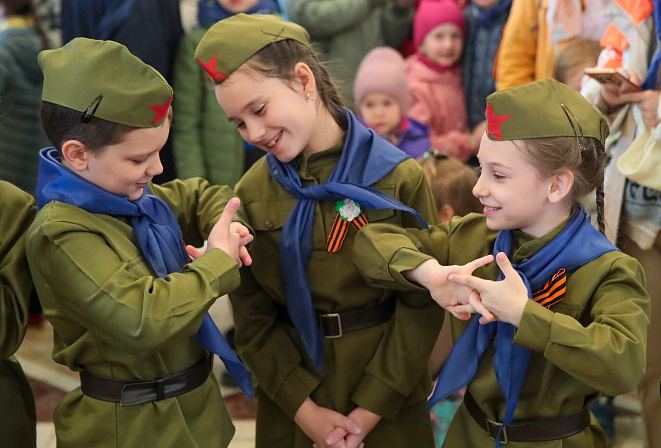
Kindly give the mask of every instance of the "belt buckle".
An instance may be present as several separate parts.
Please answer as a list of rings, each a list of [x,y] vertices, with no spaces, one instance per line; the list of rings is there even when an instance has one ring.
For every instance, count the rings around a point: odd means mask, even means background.
[[[497,439],[492,435],[491,428],[492,426],[498,428],[503,427],[503,429],[501,437],[501,444],[504,445],[508,444],[509,439],[507,433],[507,427],[502,425],[502,423],[491,420],[488,418],[486,418],[486,430],[491,440],[495,441]],[[498,434],[498,429],[496,432],[496,437]]]
[[[331,313],[329,314],[325,314],[320,316],[320,318],[336,318],[338,333],[337,335],[325,335],[323,336],[327,339],[332,339],[339,338],[343,336],[343,332],[340,314],[338,313]]]

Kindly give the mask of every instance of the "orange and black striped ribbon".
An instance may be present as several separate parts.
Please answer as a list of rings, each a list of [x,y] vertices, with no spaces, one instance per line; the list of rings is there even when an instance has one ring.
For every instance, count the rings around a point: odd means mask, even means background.
[[[348,232],[350,222],[358,231],[363,225],[367,224],[367,220],[363,213],[362,213],[351,221],[343,219],[338,212],[333,224],[327,240],[327,251],[330,253],[334,253],[340,250]]]
[[[566,291],[566,272],[564,268],[561,268],[543,287],[532,295],[533,300],[547,308],[549,308],[564,299]]]

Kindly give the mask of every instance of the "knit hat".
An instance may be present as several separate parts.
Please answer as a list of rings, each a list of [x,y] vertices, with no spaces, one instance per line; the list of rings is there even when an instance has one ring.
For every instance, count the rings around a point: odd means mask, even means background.
[[[436,27],[442,24],[449,23],[453,24],[460,28],[464,37],[466,34],[466,26],[462,10],[457,4],[455,0],[422,0],[417,8],[413,22],[413,39],[416,49],[419,48],[427,34]]]
[[[370,51],[363,59],[358,69],[354,83],[354,100],[358,109],[364,98],[373,93],[381,93],[390,95],[397,100],[403,117],[407,114],[411,102],[411,98],[407,87],[404,60],[400,53],[390,47],[377,47]]]
[[[604,144],[609,132],[609,127],[604,117],[579,93],[570,87],[554,79],[546,78],[541,80],[495,92],[487,97],[487,136],[492,140],[506,141],[537,138],[568,136],[569,137],[594,137]]]
[[[215,84],[220,84],[252,56],[267,45],[287,39],[292,39],[307,45],[309,40],[309,36],[306,30],[297,24],[285,21],[275,15],[243,14],[238,14],[221,21],[212,26],[204,35],[195,52],[195,59],[211,77]]]
[[[173,90],[160,73],[130,53],[126,47],[113,41],[102,41],[83,38],[75,38],[60,49],[42,51],[37,58],[44,75],[42,100],[81,112],[83,121],[88,121],[94,117],[137,128],[146,128],[158,126],[166,118],[173,96]]]

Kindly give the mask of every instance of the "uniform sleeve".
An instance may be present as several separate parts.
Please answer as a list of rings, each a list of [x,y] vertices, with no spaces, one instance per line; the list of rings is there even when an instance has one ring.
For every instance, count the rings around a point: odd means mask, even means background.
[[[538,0],[514,0],[511,9],[508,21],[504,28],[501,42],[498,52],[498,59],[496,65],[496,84],[498,90],[524,84],[535,80],[535,62],[537,49],[538,15]]]
[[[569,315],[557,313],[531,301],[527,305],[514,339],[515,343],[540,353],[553,364],[584,383],[609,395],[618,395],[635,389],[642,378],[646,365],[646,343],[650,312],[649,299],[644,287],[645,282],[642,268],[637,261],[620,254],[605,268],[607,273],[595,288],[590,303],[590,323],[581,322]]]
[[[0,359],[5,359],[14,354],[19,347],[24,337],[27,326],[29,299],[29,294],[32,283],[25,253],[25,232],[32,221],[36,212],[35,203],[31,196],[6,183],[0,183],[1,188],[0,207]]]
[[[396,300],[395,312],[375,353],[365,370],[366,371],[351,399],[358,405],[388,419],[394,420],[410,395],[422,384],[423,375],[428,374],[427,365],[432,350],[443,323],[443,310],[432,299],[427,290],[417,287],[414,290],[395,294]],[[427,220],[434,224],[437,216],[428,184],[422,170],[416,170],[418,174],[417,178],[411,173],[404,176],[417,181],[402,181],[399,197],[400,201],[417,210]],[[403,214],[402,225],[422,227],[419,222],[412,222],[407,214]],[[425,390],[424,397],[431,391]]]
[[[196,43],[188,33],[181,41],[175,61],[173,87],[176,93],[176,97],[173,106],[175,118],[172,129],[172,146],[178,176],[183,179],[194,177],[209,178],[205,170],[205,164],[203,156],[202,137],[203,103],[205,85],[203,76],[201,76],[202,69],[194,59]]]
[[[211,186],[208,181],[200,178],[182,180],[175,180],[162,185],[150,184],[149,191],[164,200],[176,217],[180,225],[185,243],[198,247],[203,243],[220,217],[226,205],[232,197],[237,197],[236,193],[230,188],[226,186]],[[234,220],[240,222],[250,229],[245,213],[245,210],[242,203],[237,213]]]
[[[428,230],[420,229],[404,228],[390,224],[369,224],[363,227],[357,234],[354,246],[354,264],[367,282],[376,287],[387,289],[410,291],[423,289],[419,285],[410,282],[402,275],[406,271],[414,269],[427,260],[436,259],[442,265],[446,264],[449,257],[449,239],[454,227],[454,219],[448,223],[432,226]]]
[[[161,279],[146,273],[153,272],[137,247],[130,250],[110,226],[102,227],[92,225],[92,221],[81,223],[66,219],[50,219],[31,229],[26,245],[29,264],[38,286],[47,287],[55,294],[58,306],[57,312],[79,324],[101,342],[135,355],[144,355],[158,350],[184,338],[191,337],[200,326],[205,315],[215,298],[236,288],[239,283],[238,264],[220,249],[212,249],[185,266],[182,273],[172,273]],[[47,213],[51,210],[41,209],[40,213]]]
[[[288,0],[287,10],[290,20],[303,26],[313,38],[327,38],[339,34],[348,29],[354,28],[367,19],[376,5],[382,4],[384,0]]]

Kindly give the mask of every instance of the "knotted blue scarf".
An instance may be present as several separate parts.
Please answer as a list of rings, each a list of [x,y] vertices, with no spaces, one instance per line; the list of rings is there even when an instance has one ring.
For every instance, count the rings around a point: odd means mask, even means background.
[[[312,299],[306,272],[313,245],[312,230],[316,201],[328,201],[349,198],[366,208],[381,209],[390,208],[411,213],[427,227],[426,223],[416,211],[390,196],[369,186],[381,179],[409,156],[360,124],[351,111],[343,109],[349,121],[345,141],[340,159],[329,178],[324,184],[302,187],[297,171],[297,162],[282,163],[272,154],[266,155],[270,173],[274,180],[298,200],[283,228],[280,244],[281,275],[283,279],[289,315],[300,335],[305,348],[319,372],[323,371],[323,338],[312,303]]]
[[[171,273],[181,273],[184,265],[188,262],[180,227],[175,217],[167,205],[158,197],[148,194],[146,187],[144,193],[139,199],[132,201],[106,191],[74,173],[60,163],[56,148],[45,148],[39,152],[39,169],[36,195],[39,208],[54,200],[73,205],[89,212],[129,218],[141,251],[160,279]],[[250,376],[239,359],[229,346],[209,314],[207,313],[198,332],[194,337],[208,350],[218,355],[237,382],[246,396],[252,397],[253,392]]]
[[[661,63],[661,48],[657,48],[649,67],[644,81],[641,87],[646,90],[656,90],[659,84],[658,74]],[[654,10],[654,16],[656,28],[656,35],[654,41],[650,43],[653,45],[658,44],[661,39],[661,0],[653,0]]]
[[[475,375],[480,359],[496,336],[496,343],[493,361],[499,388],[507,400],[506,414],[502,423],[504,427],[512,422],[515,408],[524,382],[531,353],[529,349],[512,343],[516,326],[502,322],[493,322],[481,325],[476,315],[454,345],[442,370],[435,389],[429,401],[430,407],[442,399],[470,383]],[[582,208],[578,208],[558,236],[528,260],[522,263],[512,265],[524,282],[528,291],[528,297],[532,300],[532,291],[538,290],[562,268],[570,272],[594,260],[604,254],[618,249],[591,225],[589,216]],[[493,252],[495,257],[501,251],[509,256],[513,246],[513,233],[510,229],[498,232]],[[502,273],[498,276],[498,282],[504,278]],[[501,446],[499,437],[496,446]]]

